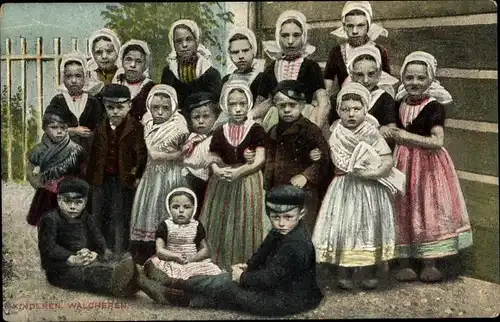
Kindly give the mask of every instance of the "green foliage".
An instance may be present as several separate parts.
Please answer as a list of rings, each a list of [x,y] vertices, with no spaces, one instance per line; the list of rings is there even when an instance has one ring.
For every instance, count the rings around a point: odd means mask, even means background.
[[[27,151],[24,151],[23,130],[24,130],[23,121],[23,95],[21,87],[18,87],[16,93],[11,93],[11,100],[9,106],[7,99],[7,88],[4,84],[2,91],[1,104],[2,118],[1,123],[2,127],[1,131],[2,135],[2,148],[1,152],[2,158],[2,178],[7,178],[7,165],[8,161],[7,154],[7,149],[10,149],[12,157],[11,163],[12,165],[12,179],[17,180],[22,180],[24,176],[23,172],[24,168],[26,153],[32,149],[38,142],[37,133],[36,129],[37,125],[34,116],[26,119],[27,141]],[[11,140],[12,147],[7,145],[9,137]],[[34,110],[31,105],[26,111]]]
[[[223,43],[216,36],[214,32],[217,28],[223,27],[225,23],[233,23],[234,13],[223,11],[220,3],[216,2],[170,2],[168,3],[120,3],[120,6],[114,5],[109,5],[100,13],[106,22],[106,27],[115,30],[123,42],[133,39],[139,39],[147,42],[152,53],[152,58],[153,62],[151,67],[152,77],[157,83],[160,80],[162,71],[166,63],[166,59],[171,50],[168,35],[170,27],[176,20],[183,19],[190,19],[195,21],[202,31],[201,42],[207,45],[211,44],[215,46],[222,52]],[[212,8],[213,5],[217,5],[221,12],[217,14]],[[224,63],[224,56],[218,56],[213,58]]]

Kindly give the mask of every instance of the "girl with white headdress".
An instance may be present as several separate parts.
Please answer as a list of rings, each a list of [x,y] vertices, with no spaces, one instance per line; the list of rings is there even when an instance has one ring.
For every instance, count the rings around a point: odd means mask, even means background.
[[[117,34],[113,31],[107,28],[103,28],[93,32],[89,38],[89,51],[91,58],[87,63],[87,69],[89,78],[96,82],[101,82],[104,84],[102,85],[111,83],[117,71],[121,66],[121,62],[118,58],[118,53],[121,47],[121,42]]]
[[[182,147],[189,134],[187,123],[183,116],[179,113],[175,89],[167,85],[160,84],[153,87],[149,93],[146,105],[152,117],[145,125],[144,133],[148,154],[147,165],[136,192],[132,208],[130,237],[132,253],[136,261],[142,264],[148,258],[154,254],[154,235],[159,223],[165,219],[163,204],[168,192],[175,188],[187,185],[181,171],[183,165],[181,155]]]
[[[64,110],[70,119],[68,126],[68,132],[72,140],[82,146],[88,153],[90,150],[93,131],[100,122],[107,117],[106,113],[99,99],[88,93],[95,83],[87,77],[86,66],[86,60],[83,54],[78,52],[73,52],[68,54],[63,55],[60,64],[60,85],[56,90],[58,93],[52,99],[49,105],[51,108],[56,107]]]
[[[391,194],[396,192],[398,188],[387,177],[393,170],[393,162],[390,148],[375,126],[367,120],[367,112],[371,94],[363,85],[356,83],[349,83],[342,88],[337,97],[337,110],[341,121],[334,123],[329,143],[336,175],[329,186],[319,211],[312,237],[316,249],[317,261],[339,265],[338,286],[345,289],[353,289],[353,268],[362,268],[363,272],[362,286],[367,289],[376,288],[378,284],[376,269],[378,263],[390,260],[394,257],[395,246],[394,213]]]
[[[151,53],[146,42],[134,39],[125,43],[120,49],[118,58],[122,66],[117,71],[113,82],[127,86],[131,93],[131,98],[132,106],[129,114],[138,120],[144,125],[151,117],[146,106],[146,101],[149,93],[155,84],[150,77],[149,70],[152,62]]]
[[[212,93],[216,102],[219,98],[221,86],[221,74],[212,65],[210,59],[211,55],[210,51],[201,44],[201,32],[198,26],[193,20],[182,19],[175,22],[170,29],[169,34],[169,38],[170,46],[172,50],[167,59],[167,65],[164,69],[160,83],[172,86],[177,91],[179,100],[179,106],[183,115],[187,118],[189,114],[185,111],[184,102],[185,98],[191,94],[202,91]]]
[[[382,134],[390,126],[396,127],[396,121],[398,117],[394,99],[395,94],[393,86],[400,81],[399,80],[383,71],[381,67],[382,62],[380,52],[375,46],[369,45],[363,45],[354,49],[350,60],[347,65],[350,76],[344,81],[344,85],[353,82],[359,83],[366,87],[371,93],[368,111],[378,122]],[[332,123],[340,117],[335,111],[331,116],[330,120]],[[393,145],[390,149],[393,150]]]
[[[254,32],[248,28],[240,27],[235,27],[229,34],[226,40],[225,46],[230,56],[231,64],[227,75],[222,80],[222,84],[226,83],[229,80],[237,80],[237,79],[245,81],[251,90],[253,97],[257,97],[257,92],[262,78],[265,62],[263,59],[257,59],[257,41]]]
[[[186,280],[192,276],[205,275],[218,275],[223,271],[212,262],[210,249],[207,240],[207,236],[203,224],[193,218],[198,206],[198,201],[194,192],[186,187],[179,187],[169,192],[165,199],[165,206],[168,214],[167,218],[160,222],[155,232],[156,248],[156,254],[149,259],[145,264],[145,271],[150,276],[159,275],[157,271],[162,275],[162,273],[171,279],[175,279]]]
[[[320,66],[317,62],[307,57],[315,52],[316,48],[307,43],[308,28],[306,18],[302,13],[294,10],[287,10],[280,15],[276,23],[275,40],[263,42],[265,53],[274,61],[266,67],[260,84],[256,101],[258,103],[252,111],[252,116],[256,119],[263,119],[262,123],[267,132],[273,125],[277,124],[279,119],[276,107],[272,107],[272,91],[278,83],[284,80],[297,80],[306,85],[306,100],[307,104],[302,113],[306,117],[321,128],[325,124],[330,107]]]
[[[379,36],[388,37],[388,31],[373,22],[373,12],[369,1],[346,1],[341,14],[342,26],[331,33],[340,39],[340,44],[333,47],[329,54],[324,73],[325,84],[329,94],[333,95],[334,80],[338,78],[338,87],[340,88],[348,76],[347,63],[351,60],[354,48],[368,44],[374,46],[380,51],[381,61],[381,69],[390,75],[390,69],[387,49],[380,45],[374,42]]]
[[[443,257],[456,254],[461,250],[472,245],[472,233],[468,214],[456,170],[449,154],[444,147],[445,104],[453,102],[450,93],[440,85],[436,78],[437,61],[431,54],[417,50],[406,57],[401,68],[401,84],[396,98],[399,114],[397,121],[398,128],[393,128],[384,135],[395,140],[396,144],[395,160],[397,168],[406,173],[409,189],[407,195],[396,198],[397,222],[397,240],[401,269],[395,277],[401,281],[412,281],[418,278],[425,282],[434,282],[442,280],[443,274],[436,268],[436,260]],[[419,276],[410,265],[409,258],[415,258],[424,261]]]
[[[210,143],[209,151],[222,159],[224,165],[212,164],[213,174],[209,180],[203,207],[199,218],[204,224],[207,229],[207,234],[214,253],[215,262],[224,269],[229,270],[232,265],[246,261],[259,246],[266,235],[270,224],[265,215],[262,167],[265,160],[265,152],[264,147],[266,134],[263,128],[248,116],[248,112],[252,106],[253,100],[250,89],[244,81],[227,81],[223,88],[220,101],[221,108],[229,117],[229,122],[216,129]],[[247,150],[256,151],[252,162],[247,162],[244,155]]]

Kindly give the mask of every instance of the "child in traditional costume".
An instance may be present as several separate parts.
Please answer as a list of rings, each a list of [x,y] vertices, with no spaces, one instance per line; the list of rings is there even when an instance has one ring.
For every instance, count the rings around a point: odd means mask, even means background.
[[[215,162],[222,165],[221,158],[209,152],[209,148],[213,133],[217,126],[217,122],[221,111],[219,106],[214,100],[212,94],[207,92],[201,92],[189,95],[185,101],[186,108],[189,111],[191,132],[183,148],[183,157],[184,167],[182,171],[187,181],[188,185],[195,193],[200,203],[194,216],[195,219],[198,219],[203,203],[207,186],[208,180],[211,174],[211,164]]]
[[[116,73],[121,66],[121,61],[118,57],[118,54],[121,47],[121,42],[117,34],[113,31],[107,28],[102,28],[92,33],[89,39],[89,51],[91,58],[87,63],[87,69],[89,78],[95,82],[104,84],[110,84],[115,77]]]
[[[186,185],[185,179],[181,172],[183,166],[181,152],[183,145],[189,134],[187,123],[183,116],[179,113],[176,92],[171,86],[160,84],[154,86],[149,93],[146,103],[148,110],[152,117],[146,124],[144,129],[145,141],[148,151],[148,159],[145,171],[142,177],[136,193],[132,209],[130,237],[131,241],[131,250],[136,262],[142,264],[154,254],[155,248],[154,242],[156,229],[165,218],[164,201],[167,195],[172,189]]]
[[[86,154],[83,148],[70,139],[67,128],[71,121],[72,114],[61,106],[56,106],[54,101],[46,108],[51,113],[45,112],[42,121],[42,126],[44,133],[40,142],[28,153],[28,169],[27,176],[30,183],[36,190],[27,217],[27,221],[30,225],[37,226],[43,215],[48,211],[57,208],[57,197],[56,195],[58,183],[66,177],[78,177],[84,175]]]
[[[339,269],[338,285],[342,288],[350,290],[353,286],[353,268],[363,267],[362,287],[370,289],[376,288],[378,284],[376,264],[394,258],[395,245],[394,214],[391,194],[396,192],[397,186],[387,179],[393,170],[393,162],[390,148],[375,126],[368,119],[376,121],[367,111],[370,99],[370,93],[362,84],[351,83],[344,86],[340,91],[337,98],[337,111],[342,119],[333,124],[331,136],[329,140],[332,160],[335,166],[336,174],[327,191],[319,212],[312,238],[315,246],[318,261],[338,265]]]
[[[267,190],[274,186],[286,184],[291,184],[304,189],[306,193],[306,213],[305,220],[307,228],[312,232],[320,203],[318,186],[329,167],[329,147],[319,128],[301,114],[306,103],[305,99],[304,86],[296,80],[286,80],[279,83],[275,89],[273,101],[278,110],[279,116],[279,123],[272,127],[268,133],[265,147],[266,153],[266,159],[264,171],[264,188]],[[310,159],[310,152],[317,148],[324,157],[315,162]]]
[[[300,12],[293,10],[289,10],[282,13],[276,22],[275,41],[267,41],[263,43],[265,53],[274,61],[265,68],[258,92],[257,103],[252,113],[252,117],[256,119],[262,119],[262,123],[266,131],[278,122],[279,117],[276,108],[272,106],[271,93],[278,83],[284,80],[297,80],[306,85],[306,98],[307,104],[302,113],[306,117],[321,128],[326,121],[330,107],[320,66],[314,61],[308,58],[317,48],[307,43],[308,28],[305,16]]]
[[[90,151],[91,142],[95,128],[102,120],[106,118],[106,113],[99,99],[88,93],[93,81],[88,78],[88,74],[86,70],[86,60],[82,53],[73,52],[68,54],[63,55],[60,66],[61,84],[56,90],[60,93],[52,98],[50,106],[52,107],[57,106],[65,110],[65,113],[72,117],[68,126],[68,132],[72,140],[84,147],[87,153]],[[47,109],[44,113],[52,113],[51,109]]]
[[[96,218],[107,244],[116,254],[122,254],[128,250],[130,231],[130,218],[135,192],[144,171],[147,159],[147,148],[144,139],[144,130],[142,125],[128,113],[131,109],[130,90],[126,86],[118,84],[108,84],[102,89],[101,94],[108,117],[97,126],[95,136],[92,147],[87,172],[87,178],[92,187],[92,213]]]
[[[117,70],[113,83],[121,84],[127,86],[131,93],[131,100],[132,106],[130,111],[130,115],[139,121],[144,124],[150,119],[150,115],[145,115],[147,111],[146,102],[150,90],[155,85],[152,79],[150,79],[149,71],[152,59],[150,50],[146,42],[134,39],[125,43],[120,49],[118,58],[121,62],[122,67]]]
[[[170,46],[172,50],[167,59],[167,65],[164,69],[160,83],[172,86],[176,91],[178,96],[181,113],[187,118],[189,117],[184,105],[184,100],[191,94],[202,91],[213,93],[214,99],[218,100],[221,88],[221,78],[220,74],[212,65],[210,61],[211,52],[200,43],[201,32],[198,26],[193,20],[182,19],[175,22],[170,29],[169,36]]]
[[[408,176],[408,191],[406,195],[398,195],[396,202],[397,219],[396,223],[398,255],[402,269],[397,273],[396,278],[401,281],[412,281],[418,278],[425,282],[436,282],[443,279],[443,274],[436,266],[436,261],[443,257],[456,254],[461,250],[472,245],[472,233],[468,214],[456,170],[449,154],[444,147],[445,104],[453,102],[450,93],[443,88],[435,78],[437,63],[436,59],[429,53],[419,51],[408,54],[401,68],[401,84],[396,99],[399,109],[398,128],[393,128],[386,135],[396,141],[395,161],[397,167]],[[418,276],[410,264],[410,258],[422,260],[423,266]]]
[[[231,30],[226,40],[225,48],[228,52],[232,63],[227,74],[222,80],[222,84],[226,83],[229,80],[242,80],[246,82],[252,93],[253,97],[257,98],[258,94],[258,89],[261,82],[265,63],[265,60],[261,59],[257,59],[257,41],[254,32],[248,28],[240,27],[236,27]]]
[[[227,270],[233,264],[244,261],[255,251],[267,232],[268,223],[264,215],[264,201],[263,180],[261,169],[265,161],[265,133],[263,128],[247,116],[253,101],[251,93],[246,83],[239,81],[228,81],[224,86],[220,101],[220,105],[223,111],[229,115],[229,123],[225,123],[215,131],[210,143],[209,151],[222,159],[224,165],[212,164],[213,174],[209,181],[203,207],[200,218],[207,230],[207,236],[214,252],[215,263]],[[255,151],[256,155],[252,163],[246,163],[245,154],[246,149]]]
[[[281,316],[295,314],[316,308],[321,302],[323,295],[316,282],[316,268],[314,247],[309,233],[302,219],[305,214],[305,194],[303,190],[297,187],[289,185],[272,187],[266,194],[266,210],[273,227],[258,249],[246,262],[233,265],[231,273],[224,273],[214,276],[197,276],[190,278],[183,287],[192,295],[191,306],[198,307],[203,306],[208,302],[215,302],[213,306],[225,309],[246,311],[252,314],[267,316]]]
[[[135,282],[134,265],[131,257],[121,260],[117,260],[114,255],[107,247],[105,240],[100,231],[94,217],[85,211],[86,202],[89,191],[89,186],[85,181],[74,178],[67,178],[60,183],[57,189],[57,207],[46,214],[41,220],[38,235],[38,244],[42,266],[45,271],[48,282],[57,287],[74,290],[78,290],[102,294],[110,294],[118,297],[131,296],[139,290]]]

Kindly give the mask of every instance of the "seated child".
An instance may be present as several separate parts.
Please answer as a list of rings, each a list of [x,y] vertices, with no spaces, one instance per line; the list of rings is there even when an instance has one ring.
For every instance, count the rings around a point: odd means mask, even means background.
[[[129,296],[139,291],[135,283],[134,266],[132,258],[127,258],[120,261],[114,260],[114,254],[107,248],[106,243],[93,217],[84,210],[90,186],[83,179],[69,178],[60,182],[57,191],[57,199],[58,207],[45,215],[41,220],[38,235],[38,243],[42,266],[45,271],[48,282],[54,286],[69,289],[86,291],[94,293],[109,294],[116,296]]]
[[[142,264],[155,253],[155,233],[158,226],[166,217],[164,209],[164,201],[167,195],[172,189],[185,186],[187,182],[182,174],[183,164],[181,154],[182,147],[189,134],[187,122],[179,112],[176,92],[171,86],[160,84],[154,86],[149,93],[146,103],[148,110],[153,118],[147,122],[144,130],[145,136],[145,141],[148,151],[148,159],[146,167],[135,195],[131,216],[131,229],[130,233],[131,243],[131,251],[136,262]]]
[[[320,203],[318,187],[329,168],[329,147],[319,128],[301,114],[306,103],[303,85],[296,80],[286,80],[279,83],[274,92],[274,103],[278,110],[279,116],[279,123],[272,127],[268,133],[265,149],[266,153],[266,161],[264,171],[264,186],[266,190],[276,185],[291,184],[305,190],[306,194],[306,215],[304,220],[308,229],[312,232]],[[316,162],[310,159],[311,150],[319,149],[321,154],[325,156]]]
[[[266,209],[273,228],[257,250],[245,264],[237,264],[232,266],[232,273],[224,273],[214,276],[198,276],[190,278],[184,285],[185,289],[193,296],[192,303],[194,307],[196,296],[214,301],[219,308],[245,311],[256,315],[277,316],[295,314],[316,308],[320,303],[323,297],[316,281],[316,263],[315,252],[310,235],[302,219],[305,214],[304,206],[305,196],[303,189],[289,185],[272,187],[266,195]]]
[[[128,250],[130,227],[130,218],[135,192],[144,171],[147,159],[147,148],[145,143],[143,126],[133,117],[129,113],[132,104],[128,87],[118,84],[108,84],[102,89],[101,94],[108,117],[97,126],[87,170],[87,179],[92,188],[92,212],[96,219],[109,247],[115,252],[120,254]]]
[[[169,217],[160,224],[156,233],[156,255],[150,258],[145,264],[146,277],[140,272],[139,284],[147,294],[151,294],[148,279],[154,280],[165,286],[173,285],[175,280],[186,280],[192,276],[205,275],[216,275],[222,272],[220,268],[211,261],[210,249],[206,241],[206,234],[202,224],[192,218],[197,209],[197,198],[192,190],[185,188],[176,188],[169,193],[166,199],[166,207]],[[166,299],[163,294],[151,296],[160,303],[166,303]]]
[[[69,112],[60,106],[56,106],[54,101],[47,108],[50,113],[46,112],[43,117],[42,126],[44,133],[40,142],[28,153],[28,167],[27,176],[30,183],[36,190],[27,217],[27,221],[29,225],[37,226],[42,216],[48,211],[57,207],[56,189],[59,182],[66,177],[70,176],[83,176],[86,154],[83,148],[71,140],[68,134],[68,125],[71,120]]]
[[[208,152],[213,132],[220,123],[218,123],[218,118],[221,113],[221,109],[214,101],[213,94],[206,92],[198,92],[187,97],[185,102],[186,108],[189,111],[191,132],[184,146],[183,151],[184,164],[183,173],[187,181],[188,185],[195,193],[198,200],[202,203],[204,199],[209,177],[211,173],[210,164],[215,163],[222,164],[222,159]],[[199,215],[203,204],[200,204],[197,211],[194,216],[196,220]]]

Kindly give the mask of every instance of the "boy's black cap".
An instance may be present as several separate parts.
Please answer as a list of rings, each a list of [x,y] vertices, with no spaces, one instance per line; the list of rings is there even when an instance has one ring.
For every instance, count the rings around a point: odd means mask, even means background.
[[[184,104],[188,112],[190,112],[194,109],[211,102],[214,103],[213,94],[208,92],[198,92],[190,95],[185,99]]]
[[[266,208],[278,212],[284,212],[292,209],[298,207],[304,206],[305,200],[305,191],[301,188],[290,185],[282,185],[271,188],[266,194]]]
[[[76,193],[80,195],[80,197],[87,197],[90,189],[89,185],[86,181],[76,178],[68,178],[61,181],[58,186],[57,191],[58,194],[71,193]]]
[[[287,96],[288,97],[298,101],[304,101],[306,100],[305,95],[305,88],[304,84],[296,80],[286,80],[279,82],[273,91],[273,96],[280,92]]]
[[[71,111],[67,108],[65,108],[58,103],[56,102],[50,102],[48,106],[45,108],[44,115],[48,115],[49,114],[54,115],[58,118],[61,119],[57,121],[61,121],[66,124],[71,123],[72,119],[72,115]]]
[[[107,84],[101,89],[100,94],[100,96],[109,101],[111,101],[121,103],[128,101],[131,99],[131,94],[129,89],[127,86],[119,84]]]

